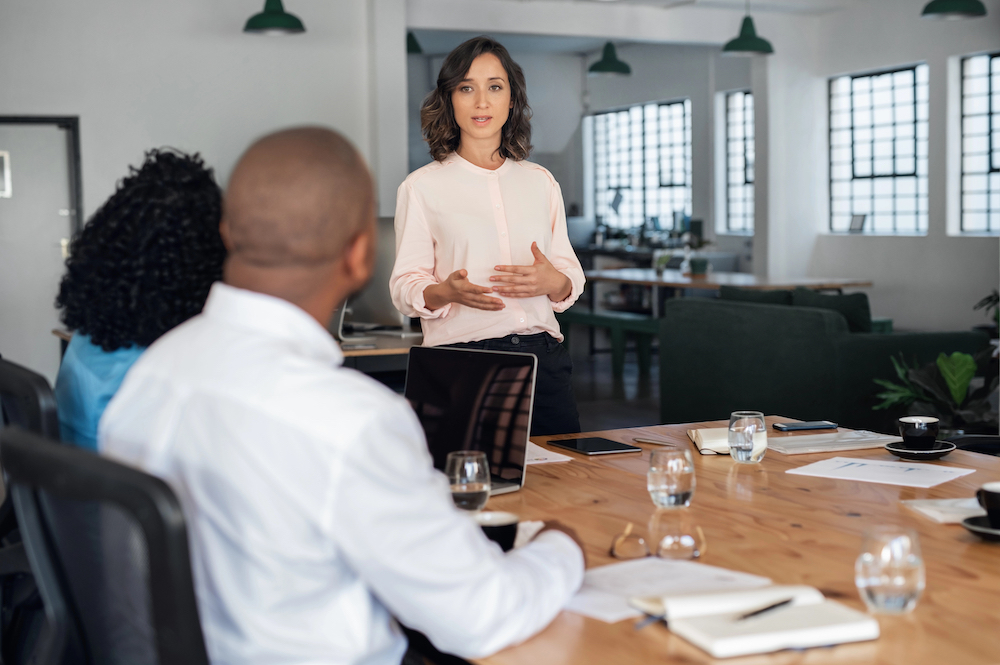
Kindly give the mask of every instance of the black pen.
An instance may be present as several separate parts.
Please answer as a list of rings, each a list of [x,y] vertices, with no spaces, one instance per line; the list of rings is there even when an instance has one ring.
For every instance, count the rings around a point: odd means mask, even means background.
[[[737,617],[736,621],[740,621],[761,615],[790,604],[794,601],[794,598],[789,598],[784,600],[780,601]]]

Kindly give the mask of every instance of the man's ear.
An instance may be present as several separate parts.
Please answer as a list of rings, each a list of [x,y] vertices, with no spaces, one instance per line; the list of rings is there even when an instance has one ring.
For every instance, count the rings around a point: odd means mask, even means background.
[[[343,257],[343,270],[348,281],[352,286],[351,292],[358,290],[367,283],[373,273],[376,245],[376,240],[374,230],[374,224],[369,224],[365,229],[354,236],[345,249]]]
[[[231,239],[229,226],[226,218],[224,215],[220,222],[219,231],[222,241],[228,253],[232,251]]]

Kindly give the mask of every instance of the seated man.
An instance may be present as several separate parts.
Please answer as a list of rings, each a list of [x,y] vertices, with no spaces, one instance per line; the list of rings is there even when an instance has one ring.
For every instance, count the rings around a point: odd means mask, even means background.
[[[236,165],[225,198],[221,232],[228,251],[223,283],[214,284],[203,312],[161,338],[140,357],[106,411],[99,430],[100,451],[162,477],[176,490],[187,516],[201,620],[212,663],[354,663],[398,665],[407,644],[392,616],[427,635],[439,649],[468,657],[488,654],[528,637],[548,624],[581,583],[584,561],[575,540],[555,525],[524,547],[505,555],[452,503],[446,479],[433,468],[420,425],[405,400],[366,376],[342,367],[343,354],[324,326],[340,302],[365,284],[373,268],[374,202],[371,178],[357,152],[340,135],[315,127],[273,133],[251,146]]]

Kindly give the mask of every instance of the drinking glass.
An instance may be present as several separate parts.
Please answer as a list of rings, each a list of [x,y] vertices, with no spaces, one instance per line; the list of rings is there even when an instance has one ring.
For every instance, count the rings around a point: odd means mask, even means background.
[[[736,411],[731,414],[728,431],[728,441],[731,457],[736,461],[742,463],[759,463],[763,458],[767,448],[767,432],[763,414],[757,411]]]
[[[695,476],[692,457],[690,451],[685,449],[652,450],[647,478],[647,488],[654,504],[662,508],[676,508],[689,506],[695,487]]]
[[[456,451],[448,454],[446,460],[446,472],[450,485],[453,501],[458,508],[472,512],[478,512],[485,506],[488,500],[490,491],[490,475],[488,463],[484,451]]]
[[[689,511],[681,511],[662,508],[656,510],[650,519],[649,526],[650,546],[656,556],[669,559],[696,559],[706,552],[707,546],[703,530],[695,521]]]
[[[902,614],[911,611],[915,606],[925,586],[925,572],[916,531],[911,529],[887,526],[876,526],[865,529],[861,553],[855,564],[855,581],[861,597],[871,612],[883,614]]]

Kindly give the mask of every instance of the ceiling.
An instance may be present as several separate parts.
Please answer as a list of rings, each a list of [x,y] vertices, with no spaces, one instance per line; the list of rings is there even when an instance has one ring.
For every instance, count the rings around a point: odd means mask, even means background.
[[[511,51],[522,53],[581,53],[592,54],[599,51],[607,40],[603,38],[517,34],[489,32],[491,36],[501,42]],[[863,0],[751,0],[750,4],[752,13],[777,13],[801,15],[815,15],[838,11]],[[445,55],[466,40],[483,33],[476,32],[439,30],[413,30],[425,54],[430,55]],[[565,0],[573,2],[585,1],[603,4],[627,4],[657,6],[667,9],[684,5],[731,10],[745,10],[747,0]],[[615,40],[616,45],[620,46],[630,43],[624,40]]]
[[[840,10],[860,0],[751,0],[750,4],[752,12],[769,12],[795,14],[821,14]],[[590,0],[588,1],[610,4],[632,4],[657,6],[667,8],[685,5],[696,5],[700,7],[727,9],[745,10],[746,6],[745,0]]]

